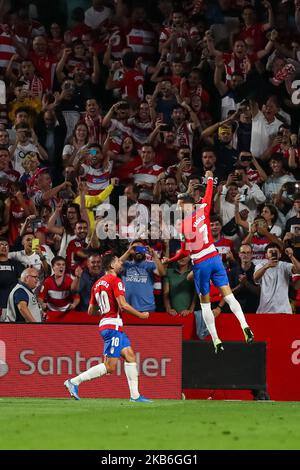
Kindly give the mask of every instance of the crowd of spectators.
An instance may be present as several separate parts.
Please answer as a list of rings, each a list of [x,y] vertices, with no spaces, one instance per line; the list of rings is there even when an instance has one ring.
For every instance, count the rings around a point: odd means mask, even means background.
[[[38,282],[32,287],[46,319],[48,311],[86,311],[92,284],[102,273],[101,255],[114,250],[124,263],[123,278],[129,303],[141,311],[161,311],[173,315],[188,315],[200,309],[189,273],[191,269],[189,257],[166,269],[162,259],[174,255],[180,245],[177,221],[165,219],[161,206],[174,207],[179,193],[188,193],[198,204],[205,191],[205,172],[210,169],[214,175],[214,199],[211,226],[216,246],[222,256],[233,289],[245,312],[285,313],[300,312],[300,133],[300,0],[154,0],[148,3],[131,0],[79,0],[66,19],[61,14],[61,4],[46,19],[43,2],[0,0],[0,321],[11,321],[6,309],[10,291],[33,275],[29,268],[38,274]],[[226,310],[217,291],[212,285],[211,294],[215,316]],[[16,311],[17,321],[28,321],[21,311]],[[205,327],[199,326],[199,336],[204,336]]]

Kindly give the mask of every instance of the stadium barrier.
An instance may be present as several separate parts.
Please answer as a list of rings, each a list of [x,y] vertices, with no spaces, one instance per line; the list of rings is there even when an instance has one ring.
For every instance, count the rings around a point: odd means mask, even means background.
[[[182,381],[183,389],[217,389],[266,391],[266,342],[255,342],[249,346],[244,342],[226,342],[224,351],[218,355],[212,353],[212,348],[211,343],[204,341],[183,341],[183,356]]]
[[[67,379],[76,375],[99,362],[103,349],[103,341],[94,325],[65,325],[33,324],[1,324],[0,337],[0,397],[67,397],[68,393],[62,383]],[[140,390],[145,396],[157,399],[181,399],[182,387],[182,326],[165,325],[160,327],[159,332],[156,326],[133,326],[126,327],[126,332],[131,340],[136,354],[140,378]],[[81,386],[80,393],[81,397],[96,398],[129,398],[128,386],[122,362],[120,360],[114,374],[87,382]]]
[[[255,335],[255,340],[266,342],[267,346],[267,358],[266,363],[268,392],[272,400],[289,401],[300,401],[300,315],[274,314],[247,314],[246,318]],[[168,325],[182,325],[183,340],[197,340],[194,316],[192,314],[186,317],[173,317],[166,313],[153,313],[148,320],[141,320],[128,314],[124,315],[125,323],[129,325],[137,324]],[[244,341],[243,333],[236,318],[231,314],[222,314],[216,320],[217,328],[223,341]],[[206,390],[184,389],[186,398],[243,399],[253,399],[250,391],[230,390]],[[74,312],[68,313],[51,312],[48,316],[48,322],[81,323],[98,323],[100,317],[90,317],[85,313]]]

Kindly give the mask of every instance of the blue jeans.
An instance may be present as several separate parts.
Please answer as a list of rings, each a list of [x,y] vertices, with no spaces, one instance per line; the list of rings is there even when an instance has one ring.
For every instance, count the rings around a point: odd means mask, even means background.
[[[196,331],[197,335],[200,340],[204,340],[207,335],[208,337],[209,333],[209,332],[206,326],[204,319],[203,320],[202,309],[195,311],[194,312],[196,323]]]

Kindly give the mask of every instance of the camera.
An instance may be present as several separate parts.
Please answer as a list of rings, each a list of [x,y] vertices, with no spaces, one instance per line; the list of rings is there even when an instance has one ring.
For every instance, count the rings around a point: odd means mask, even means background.
[[[246,198],[246,195],[245,194],[241,194],[240,197],[239,202],[245,202]]]
[[[147,250],[148,252],[147,247],[143,246],[142,246],[136,246],[134,247],[135,253],[146,254]]]
[[[89,149],[89,155],[92,156],[96,156],[97,152],[97,150],[95,149]]]
[[[243,177],[241,174],[233,174],[232,177],[233,180],[236,181],[242,181]]]

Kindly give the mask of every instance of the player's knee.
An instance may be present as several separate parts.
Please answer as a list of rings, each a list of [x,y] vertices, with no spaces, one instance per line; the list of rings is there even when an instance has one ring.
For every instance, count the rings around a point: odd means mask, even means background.
[[[114,363],[106,362],[105,364],[107,372],[107,374],[111,374],[115,371],[116,367],[116,363]]]
[[[125,360],[127,361],[125,362],[132,363],[136,362],[136,357],[134,353],[135,352],[131,352],[127,354],[126,355]]]

